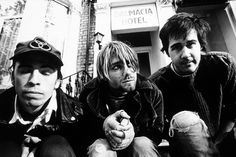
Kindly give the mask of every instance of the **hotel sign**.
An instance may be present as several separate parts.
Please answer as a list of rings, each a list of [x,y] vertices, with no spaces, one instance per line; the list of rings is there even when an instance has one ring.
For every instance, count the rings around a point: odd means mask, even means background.
[[[158,26],[158,21],[157,10],[155,4],[147,4],[143,5],[127,6],[123,6],[115,7],[111,8],[111,28],[113,33],[122,33],[131,32],[146,31],[150,31],[157,30]]]

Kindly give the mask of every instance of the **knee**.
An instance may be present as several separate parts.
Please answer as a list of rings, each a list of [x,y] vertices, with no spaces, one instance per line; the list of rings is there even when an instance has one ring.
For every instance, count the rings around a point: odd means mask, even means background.
[[[140,137],[136,137],[134,138],[132,146],[133,146],[133,153],[132,151],[133,155],[131,156],[135,157],[139,157],[146,156],[154,157],[158,156],[158,152],[157,152],[155,144],[148,138],[144,136]]]
[[[50,136],[43,140],[41,144],[37,150],[36,153],[36,157],[75,157],[75,156],[74,152],[72,148],[68,142],[65,138],[59,135],[52,135],[54,136]]]
[[[88,157],[117,157],[117,156],[116,152],[112,150],[107,140],[105,139],[97,139],[93,144],[88,147]]]
[[[190,128],[191,127],[197,124],[201,124],[198,126],[202,127],[203,130],[207,130],[207,128],[204,122],[199,116],[197,113],[190,111],[182,111],[180,112],[179,112],[173,116],[170,122],[169,135],[171,137],[175,136],[174,135],[174,130],[178,131],[179,132],[187,132]]]
[[[6,140],[0,140],[0,157],[20,157],[22,153],[21,150],[21,145],[18,143],[14,141],[8,140],[10,141]]]
[[[182,111],[180,112],[179,112],[172,117],[171,124],[172,124],[177,127],[180,128],[184,128],[197,123],[199,122],[200,118],[197,113],[190,111]]]
[[[139,149],[144,147],[142,146],[148,146],[152,145],[152,141],[148,138],[144,136],[140,137],[135,137],[133,141],[133,147],[138,148]]]

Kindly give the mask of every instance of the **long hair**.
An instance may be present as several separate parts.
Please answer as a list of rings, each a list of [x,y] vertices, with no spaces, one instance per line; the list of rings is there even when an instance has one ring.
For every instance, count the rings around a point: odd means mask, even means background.
[[[192,29],[196,30],[198,39],[202,49],[202,51],[206,51],[207,40],[206,37],[207,34],[210,30],[210,26],[203,18],[199,18],[199,17],[193,14],[187,13],[182,12],[182,13],[175,14],[175,15],[168,19],[167,23],[164,25],[160,31],[160,37],[163,46],[162,51],[165,51],[169,57],[168,47],[169,45],[169,39],[173,38],[174,39],[185,39],[188,34]]]
[[[131,47],[124,43],[120,41],[110,41],[99,53],[97,59],[97,74],[99,79],[106,79],[110,80],[108,72],[109,68],[109,67],[111,64],[111,62],[112,58],[116,57],[118,58],[125,63],[127,63],[127,62],[131,64],[135,71],[139,71],[139,67],[137,55]]]

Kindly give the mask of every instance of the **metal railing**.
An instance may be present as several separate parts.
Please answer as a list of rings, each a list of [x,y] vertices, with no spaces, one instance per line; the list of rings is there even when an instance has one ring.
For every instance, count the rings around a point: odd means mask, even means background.
[[[92,79],[92,78],[89,73],[85,70],[80,70],[82,71],[79,71],[63,78],[62,80],[64,80],[68,79],[68,83],[66,83],[66,93],[72,96],[74,95],[74,97],[78,97],[83,88],[86,83]],[[72,81],[72,76],[73,76],[76,75],[75,79],[76,80]],[[73,92],[72,82],[74,82],[74,90]]]

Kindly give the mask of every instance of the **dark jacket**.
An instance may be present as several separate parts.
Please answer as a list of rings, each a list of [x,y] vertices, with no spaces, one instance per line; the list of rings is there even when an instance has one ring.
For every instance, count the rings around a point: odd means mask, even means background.
[[[198,68],[191,76],[185,77],[181,77],[176,75],[173,71],[169,65],[161,69],[152,75],[151,78],[161,90],[163,94],[165,109],[165,114],[169,122],[173,115],[180,111],[187,110],[197,112],[202,119],[204,120],[208,127],[212,136],[214,136],[217,132],[221,123],[228,120],[232,121],[236,121],[236,64],[233,58],[229,53],[214,52],[210,52],[206,54],[201,56],[201,60]],[[168,134],[168,129],[165,133]]]
[[[75,153],[79,156],[80,149],[81,145],[79,142],[80,136],[80,131],[81,129],[79,124],[81,115],[82,115],[82,110],[77,101],[73,98],[63,93],[62,89],[57,89],[57,102],[58,106],[57,113],[53,112],[52,116],[50,120],[46,126],[38,126],[26,134],[38,137],[41,139],[45,138],[51,135],[60,135],[66,138],[74,149]],[[14,101],[16,93],[15,94],[14,86],[4,92],[0,96],[0,140],[8,139],[7,140],[11,139],[19,142],[19,144],[23,142],[24,136],[28,127],[23,125],[19,123],[9,124],[9,120],[10,121],[14,113]]]
[[[138,77],[135,91],[131,92],[126,96],[126,100],[127,104],[123,109],[129,114],[131,118],[131,122],[134,126],[135,136],[145,136],[151,139],[158,145],[161,139],[161,135],[163,128],[163,101],[162,95],[159,89],[152,83],[150,81],[139,75]],[[91,145],[96,139],[101,138],[106,138],[102,127],[105,119],[109,115],[108,111],[106,107],[106,102],[105,102],[108,90],[108,86],[107,82],[103,81],[99,81],[97,77],[88,83],[84,88],[80,95],[79,99],[83,106],[85,127],[86,129],[86,133],[90,136],[86,136],[87,145]]]

